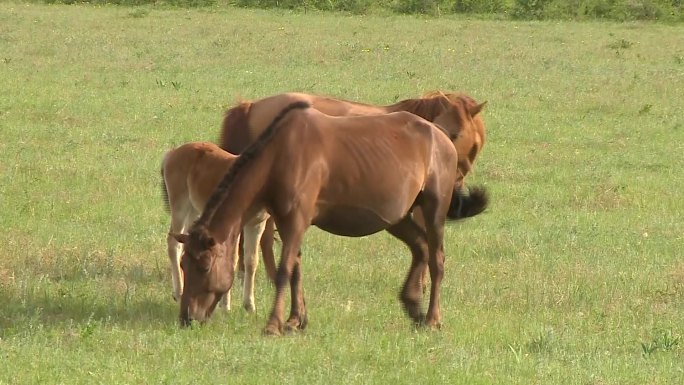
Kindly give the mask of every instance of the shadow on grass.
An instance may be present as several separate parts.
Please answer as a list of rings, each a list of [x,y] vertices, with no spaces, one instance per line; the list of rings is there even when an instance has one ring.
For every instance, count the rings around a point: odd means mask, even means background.
[[[0,334],[19,332],[28,328],[57,328],[96,322],[128,328],[166,328],[177,324],[179,305],[171,298],[171,284],[154,272],[140,273],[138,266],[131,269],[118,270],[118,274],[103,274],[93,275],[86,272],[67,271],[57,276],[30,277],[26,274],[5,285],[0,286]]]
[[[26,328],[44,328],[65,327],[96,322],[108,325],[115,325],[124,328],[165,328],[177,324],[178,306],[170,299],[166,301],[161,301],[156,298],[142,297],[138,298],[134,297],[126,301],[122,298],[100,297],[93,299],[65,296],[59,297],[37,296],[30,296],[18,302],[11,302],[3,301],[0,306],[3,310],[0,319],[0,328],[3,334],[7,331],[12,330],[19,331]]]
[[[104,267],[95,263],[87,265],[59,265],[54,264],[32,265],[22,270],[15,265],[9,281],[0,281],[0,337],[31,334],[38,330],[50,330],[69,333],[96,325],[114,328],[142,330],[173,330],[178,328],[179,304],[172,299],[170,274],[164,268],[140,265]],[[244,311],[241,306],[241,281],[232,296],[235,307],[229,313]],[[261,301],[261,305],[266,307],[270,300],[270,295]],[[266,285],[265,276],[261,282]]]

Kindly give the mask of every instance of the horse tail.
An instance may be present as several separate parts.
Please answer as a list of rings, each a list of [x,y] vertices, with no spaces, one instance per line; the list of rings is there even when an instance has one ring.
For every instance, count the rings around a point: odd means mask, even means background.
[[[484,187],[477,186],[475,187],[469,188],[467,192],[463,192],[463,189],[458,189],[454,190],[448,212],[447,213],[447,218],[451,220],[463,219],[477,215],[483,212],[487,207],[489,200],[488,193]]]
[[[165,209],[169,214],[171,211],[169,197],[165,180],[164,171],[164,165],[166,158],[166,156],[165,156],[160,169],[161,179],[161,187],[162,197],[164,204]]]
[[[221,125],[221,131],[219,141],[219,146],[224,150],[234,154],[239,154],[247,148],[250,143],[249,115],[251,104],[250,102],[241,102],[236,106],[231,108],[226,111]]]
[[[245,149],[235,161],[212,194],[205,206],[203,213],[196,222],[196,224],[204,223],[205,224],[209,222],[227,195],[233,182],[243,168],[262,152],[263,148],[272,140],[275,135],[277,127],[290,111],[296,109],[305,109],[310,107],[310,103],[303,101],[298,101],[288,105],[276,116],[265,130],[260,134],[256,140]]]

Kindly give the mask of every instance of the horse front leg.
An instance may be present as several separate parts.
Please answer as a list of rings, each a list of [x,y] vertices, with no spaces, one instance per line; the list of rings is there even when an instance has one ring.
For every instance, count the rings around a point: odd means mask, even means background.
[[[284,327],[283,317],[284,313],[286,286],[294,282],[299,282],[297,289],[293,288],[292,293],[295,295],[301,291],[301,271],[299,265],[298,257],[307,221],[301,220],[291,217],[284,221],[278,221],[277,225],[280,232],[282,243],[282,253],[280,262],[276,277],[276,293],[273,308],[266,326],[263,332],[267,335],[282,335]],[[300,302],[299,298],[292,298],[292,302],[298,303]],[[296,272],[295,278],[293,282],[293,272]]]
[[[296,263],[294,265],[290,282],[291,292],[291,312],[286,324],[286,330],[291,331],[302,330],[306,328],[308,320],[302,285],[301,262],[301,249],[297,255]]]

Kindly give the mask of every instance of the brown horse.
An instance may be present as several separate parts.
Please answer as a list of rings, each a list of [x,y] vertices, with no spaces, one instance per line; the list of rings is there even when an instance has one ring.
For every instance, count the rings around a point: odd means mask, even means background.
[[[225,150],[235,154],[241,153],[257,138],[274,116],[286,106],[294,102],[303,101],[308,103],[314,108],[328,115],[335,116],[353,116],[383,114],[400,111],[407,111],[439,125],[445,129],[455,145],[459,158],[459,179],[463,178],[470,172],[478,154],[482,149],[485,142],[485,127],[480,113],[486,102],[479,104],[472,98],[464,94],[446,93],[437,91],[425,94],[422,98],[404,100],[392,105],[378,106],[365,104],[323,96],[300,93],[284,93],[251,102],[243,102],[227,111],[221,126],[220,146]],[[271,219],[266,225],[264,234],[261,238],[261,245],[264,261],[274,265],[273,243],[274,227]],[[421,211],[416,209],[415,214],[417,220],[422,223]]]
[[[306,102],[297,102],[287,106],[243,153],[223,179],[188,234],[175,234],[176,239],[185,245],[181,266],[184,272],[185,286],[181,299],[180,320],[183,326],[194,320],[202,322],[210,316],[222,295],[231,288],[234,271],[234,254],[243,221],[249,220],[265,210],[273,216],[282,240],[282,253],[276,280],[276,295],[272,311],[264,332],[278,336],[285,329],[302,329],[308,324],[303,294],[300,246],[306,229],[312,224],[330,233],[353,237],[363,236],[385,230],[407,244],[412,252],[412,263],[399,297],[412,321],[431,327],[440,326],[440,287],[444,272],[443,233],[446,217],[457,218],[462,212],[481,212],[486,202],[484,190],[472,189],[469,199],[452,194],[459,179],[458,156],[453,143],[441,128],[413,114],[402,112],[383,115],[351,117],[331,117],[310,108]],[[430,300],[427,314],[422,312],[420,274],[427,264],[431,277]],[[285,290],[288,282],[291,290],[291,307],[289,319],[284,323]],[[415,208],[422,209],[425,228],[420,228],[410,213]]]
[[[168,254],[171,266],[174,300],[180,300],[183,289],[182,271],[179,258],[182,253],[182,246],[171,234],[181,233],[190,228],[191,224],[199,217],[211,195],[238,157],[223,150],[213,143],[203,142],[191,142],[168,151],[164,156],[161,169],[162,181],[162,190],[167,210],[171,215],[171,225],[167,238]],[[259,217],[245,224],[244,230],[245,246],[244,259],[245,269],[243,299],[243,306],[249,312],[255,311],[254,290],[254,282],[258,261],[258,239],[263,231],[266,217]],[[269,275],[275,276],[275,262],[266,260],[265,264],[268,271],[273,271]],[[230,310],[230,293],[226,293],[224,305]]]

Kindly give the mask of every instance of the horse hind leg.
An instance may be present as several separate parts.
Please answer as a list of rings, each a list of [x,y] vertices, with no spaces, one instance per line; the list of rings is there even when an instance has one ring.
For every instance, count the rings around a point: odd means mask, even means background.
[[[425,321],[425,325],[429,328],[437,328],[441,327],[441,317],[440,302],[441,284],[444,274],[444,264],[445,256],[443,247],[444,233],[444,225],[448,208],[448,204],[440,205],[439,200],[428,204],[424,212],[425,217],[426,231],[429,253],[428,263],[431,281],[430,299],[427,313]]]
[[[405,310],[410,318],[417,324],[422,324],[425,319],[425,314],[422,309],[422,276],[427,264],[428,256],[428,248],[425,233],[421,227],[412,219],[410,215],[406,215],[401,221],[387,229],[389,233],[401,240],[410,248],[412,255],[412,262],[404,284],[399,296]]]
[[[424,231],[425,228],[425,220],[423,216],[422,210],[418,207],[413,211],[412,218]],[[421,274],[421,281],[422,293],[425,294],[427,290],[429,269],[426,263]]]

